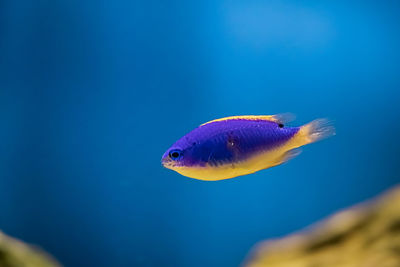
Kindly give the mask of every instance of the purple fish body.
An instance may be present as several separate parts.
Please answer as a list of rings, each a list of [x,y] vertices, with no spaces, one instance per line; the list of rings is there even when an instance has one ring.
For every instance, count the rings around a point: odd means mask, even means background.
[[[237,116],[220,119],[203,124],[178,140],[164,154],[162,158],[162,162],[165,167],[172,169],[186,176],[204,180],[220,180],[250,173],[279,164],[290,158],[289,152],[294,148],[310,142],[310,140],[306,140],[307,135],[307,131],[301,131],[302,127],[286,127],[278,116]],[[265,165],[261,162],[265,159]]]
[[[245,120],[235,119],[237,120],[219,121],[209,123],[195,129],[177,141],[172,147],[183,150],[185,153],[182,163],[185,166],[191,166],[195,165],[204,166],[208,164],[215,166],[228,163],[242,161],[249,157],[255,153],[274,148],[286,142],[298,132],[299,128],[295,127],[280,128],[278,124],[274,122],[262,120]]]

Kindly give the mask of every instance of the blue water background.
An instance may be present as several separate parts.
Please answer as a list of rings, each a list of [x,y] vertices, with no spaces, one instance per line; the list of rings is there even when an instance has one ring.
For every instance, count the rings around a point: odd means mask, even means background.
[[[400,5],[398,1],[88,1],[75,0],[55,1],[1,0],[0,5],[0,230],[44,248],[67,266],[236,266],[242,262],[250,248],[260,240],[282,236],[302,228],[336,211],[372,197],[399,182],[400,120]],[[316,118],[327,117],[333,120],[337,128],[336,137],[305,147],[301,155],[284,165],[244,177],[218,182],[204,182],[186,178],[160,166],[161,154],[178,138],[203,122],[228,115],[251,114],[274,114],[293,111],[298,116],[293,125],[300,125]]]

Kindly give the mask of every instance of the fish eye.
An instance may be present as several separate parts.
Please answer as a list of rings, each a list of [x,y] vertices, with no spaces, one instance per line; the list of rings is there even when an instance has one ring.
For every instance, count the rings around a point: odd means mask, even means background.
[[[285,126],[281,123],[278,124],[279,128],[283,128]]]
[[[178,150],[171,150],[169,153],[169,157],[173,160],[178,160],[182,155],[182,151]]]

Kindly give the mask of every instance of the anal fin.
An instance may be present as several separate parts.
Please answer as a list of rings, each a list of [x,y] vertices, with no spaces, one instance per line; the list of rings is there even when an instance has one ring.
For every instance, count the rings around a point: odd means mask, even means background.
[[[278,165],[288,161],[294,158],[300,154],[301,154],[302,150],[298,148],[294,149],[292,149],[288,151],[287,151],[279,157],[277,158],[276,165]]]

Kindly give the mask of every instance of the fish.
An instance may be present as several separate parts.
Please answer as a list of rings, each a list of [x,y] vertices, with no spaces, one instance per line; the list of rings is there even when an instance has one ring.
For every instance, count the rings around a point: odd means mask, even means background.
[[[207,181],[214,181],[232,178],[249,174],[284,163],[298,155],[302,146],[327,138],[335,134],[335,129],[330,121],[326,119],[317,119],[299,127],[290,127],[286,125],[293,117],[290,113],[273,115],[255,115],[233,116],[216,119],[202,124],[175,142],[163,155],[161,161],[163,166],[187,177]]]

